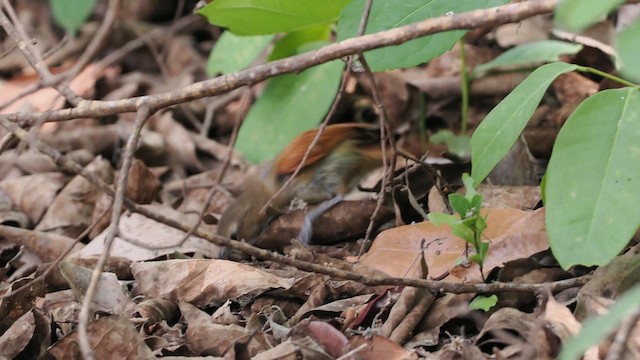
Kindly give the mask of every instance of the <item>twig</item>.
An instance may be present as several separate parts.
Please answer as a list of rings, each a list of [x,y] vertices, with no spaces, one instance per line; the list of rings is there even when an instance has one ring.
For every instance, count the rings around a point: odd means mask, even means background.
[[[84,297],[78,319],[78,338],[81,351],[84,359],[93,359],[94,357],[88,337],[87,330],[90,309],[104,265],[109,255],[111,246],[115,238],[119,228],[119,220],[122,212],[122,208],[129,170],[133,161],[134,152],[137,147],[139,136],[143,126],[150,114],[149,108],[146,103],[142,103],[136,117],[134,124],[134,131],[129,135],[123,156],[123,161],[112,206],[111,227],[105,240],[104,248],[92,273],[91,280]]]
[[[352,38],[323,47],[317,50],[260,65],[238,72],[195,83],[177,90],[159,94],[112,101],[85,101],[78,108],[49,111],[42,114],[26,113],[14,113],[0,116],[23,125],[31,125],[41,114],[49,121],[61,121],[83,117],[100,117],[119,113],[136,111],[138,103],[142,100],[148,101],[151,111],[192,100],[224,93],[243,86],[251,86],[274,76],[297,72],[316,65],[357,53],[386,46],[397,45],[419,37],[439,32],[458,29],[470,29],[480,26],[494,26],[511,22],[516,22],[528,17],[551,12],[558,0],[540,0],[515,3],[493,8],[474,11],[429,19],[416,23],[376,33]]]

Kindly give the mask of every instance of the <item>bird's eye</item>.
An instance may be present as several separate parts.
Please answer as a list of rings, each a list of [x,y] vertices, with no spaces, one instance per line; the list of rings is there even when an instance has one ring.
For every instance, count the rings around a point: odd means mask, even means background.
[[[237,232],[234,232],[230,234],[229,238],[233,240],[238,240],[237,236]]]

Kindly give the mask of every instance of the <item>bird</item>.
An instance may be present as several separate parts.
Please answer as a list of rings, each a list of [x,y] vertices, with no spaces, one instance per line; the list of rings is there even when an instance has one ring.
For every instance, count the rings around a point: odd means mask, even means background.
[[[243,240],[252,244],[272,220],[285,213],[294,199],[302,200],[308,205],[320,204],[317,208],[307,213],[299,240],[305,244],[309,244],[311,237],[311,224],[313,219],[332,206],[342,200],[343,196],[355,188],[370,171],[381,166],[384,155],[381,149],[379,126],[365,123],[340,123],[326,126],[297,175],[288,186],[273,198],[269,207],[263,209],[269,200],[273,197],[292,174],[302,161],[305,153],[319,131],[317,128],[301,133],[267,166],[258,175],[247,178],[242,186],[242,192],[223,213],[217,225],[217,234],[235,240]]]

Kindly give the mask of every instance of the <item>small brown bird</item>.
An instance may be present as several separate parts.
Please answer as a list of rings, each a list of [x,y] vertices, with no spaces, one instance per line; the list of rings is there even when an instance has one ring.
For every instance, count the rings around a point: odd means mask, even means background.
[[[380,146],[380,131],[377,125],[354,123],[344,123],[327,126],[309,156],[302,169],[287,188],[277,196],[264,213],[260,211],[268,201],[280,188],[295,170],[300,163],[309,145],[317,134],[317,129],[304,132],[294,139],[259,176],[247,179],[243,186],[243,192],[225,211],[218,224],[217,231],[219,235],[237,240],[244,240],[252,244],[274,218],[286,212],[292,200],[297,198],[311,205],[326,202],[325,210],[340,201],[341,197],[357,186],[362,178],[370,171],[381,165],[383,156]],[[310,234],[300,241],[309,242]],[[305,223],[311,223],[312,219],[306,219]]]

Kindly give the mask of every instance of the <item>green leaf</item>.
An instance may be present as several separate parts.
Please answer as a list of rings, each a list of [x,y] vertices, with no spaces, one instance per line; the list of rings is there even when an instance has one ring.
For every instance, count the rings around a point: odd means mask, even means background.
[[[634,87],[602,91],[584,101],[567,120],[557,137],[547,171],[546,198],[546,224],[552,251],[562,267],[566,269],[576,264],[588,266],[606,264],[622,250],[636,231],[640,222],[640,148],[638,141],[640,133],[640,91]]]
[[[251,36],[238,36],[226,30],[220,37],[213,48],[210,54],[207,65],[207,73],[211,76],[219,74],[227,74],[239,71],[249,66],[269,44],[275,35]]]
[[[269,58],[270,61],[280,59],[300,53],[300,47],[304,44],[319,41],[328,41],[331,34],[331,27],[327,25],[320,25],[318,26],[312,26],[301,30],[295,31],[289,33],[281,39],[277,41],[275,46]]]
[[[474,185],[474,180],[473,178],[469,176],[469,174],[465,172],[462,176],[462,180],[464,185],[465,185],[466,193],[465,197],[472,203],[474,202],[473,200],[476,195],[479,193],[475,190]]]
[[[576,65],[559,62],[544,65],[534,71],[489,113],[477,128],[474,133],[471,140],[472,156],[472,176],[477,184],[483,181],[493,168],[506,154],[513,145],[529,120],[547,89],[556,77],[560,75],[576,69]]]
[[[474,240],[474,234],[473,230],[468,227],[468,226],[461,222],[460,223],[456,223],[452,224],[451,229],[452,227],[452,233],[456,236],[464,240],[469,243],[473,244]]]
[[[456,222],[460,221],[460,218],[456,216],[447,214],[439,213],[428,213],[427,217],[435,226],[446,225],[451,225]]]
[[[260,97],[252,107],[243,123],[238,136],[237,149],[251,162],[258,163],[274,157],[301,132],[315,127],[322,120],[329,108],[337,92],[344,63],[340,61],[333,61],[306,70],[298,74],[290,74],[271,79]]]
[[[463,196],[459,194],[454,193],[449,195],[449,201],[453,210],[455,210],[460,216],[464,218],[470,209],[471,205],[468,200],[468,199]]]
[[[574,44],[566,42],[553,40],[543,40],[518,46],[509,50],[492,60],[475,68],[474,73],[477,74],[505,66],[518,66],[531,65],[548,62],[560,61],[560,55],[574,54],[580,51],[583,46],[578,44]]]
[[[458,13],[505,4],[509,0],[486,0],[482,1],[472,0],[405,0],[401,1],[393,0],[377,0],[373,3],[366,31],[367,34],[395,28],[427,19],[442,16],[448,13]],[[466,30],[455,30],[436,34],[412,40],[401,45],[382,48],[366,52],[366,58],[373,71],[380,71],[405,67],[410,67],[426,62],[452,48],[458,39],[465,34]],[[357,35],[364,6],[366,0],[353,0],[344,9],[340,15],[337,33],[338,40],[343,40]]]
[[[617,48],[619,56],[619,59],[622,65],[620,71],[623,76],[628,79],[636,82],[640,82],[640,21],[636,21],[617,34]]]
[[[427,216],[429,221],[433,223],[433,224],[437,226],[444,225],[451,225],[455,223],[460,221],[459,217],[452,215],[441,213],[429,213]]]
[[[348,0],[328,0],[324,1],[310,0],[214,0],[197,12],[202,15],[212,24],[227,28],[238,35],[255,35],[272,34],[297,30],[313,25],[328,24],[335,22],[344,6],[350,1]]]
[[[50,2],[52,14],[55,21],[70,33],[75,34],[78,29],[82,26],[89,16],[96,3],[96,0],[51,0]]]
[[[429,139],[430,142],[436,144],[443,143],[447,145],[448,151],[456,155],[461,158],[468,158],[471,152],[470,143],[470,137],[466,135],[455,135],[452,131],[444,129],[446,130],[441,130],[432,135]]]
[[[621,296],[617,300],[606,314],[586,320],[583,325],[582,330],[573,338],[568,341],[562,348],[558,358],[560,360],[572,360],[579,359],[589,347],[596,345],[607,337],[615,328],[621,321],[629,316],[638,309],[640,302],[640,285],[636,285]]]
[[[601,19],[626,0],[599,0],[595,1],[575,0],[561,0],[555,10],[555,21],[559,24],[564,26],[574,31],[580,31]]]
[[[469,304],[469,308],[472,310],[477,310],[488,311],[497,304],[498,298],[496,295],[487,296],[477,295]]]

